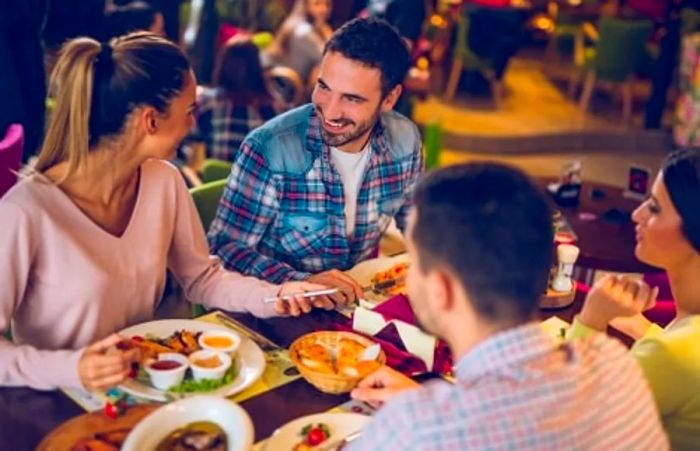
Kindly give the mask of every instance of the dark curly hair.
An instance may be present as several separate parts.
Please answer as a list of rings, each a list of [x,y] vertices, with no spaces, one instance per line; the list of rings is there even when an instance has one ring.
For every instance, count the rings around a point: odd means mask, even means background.
[[[357,61],[370,68],[378,68],[381,73],[381,88],[383,97],[389,93],[392,89],[403,81],[410,66],[410,56],[408,47],[394,27],[384,20],[372,18],[355,19],[348,22],[335,32],[325,46],[324,55],[330,52],[337,52],[347,58]]]

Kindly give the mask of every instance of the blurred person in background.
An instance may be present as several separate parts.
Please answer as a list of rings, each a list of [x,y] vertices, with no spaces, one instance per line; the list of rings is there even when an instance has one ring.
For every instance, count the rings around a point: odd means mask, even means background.
[[[127,34],[136,31],[147,31],[160,36],[164,36],[165,34],[163,15],[149,4],[141,1],[129,2],[121,6],[113,6],[108,9],[105,20],[105,39],[109,39]]]
[[[209,84],[212,80],[215,56],[216,38],[219,31],[220,21],[215,0],[191,0],[188,22],[183,33],[182,41],[198,81],[203,84]]]
[[[40,146],[44,130],[45,99],[46,93],[41,31],[48,5],[45,0],[0,0],[0,141],[4,137],[8,126],[16,122],[23,126],[25,135],[24,142],[23,161],[27,161]]]
[[[291,68],[300,76],[304,84],[308,84],[310,75],[320,63],[323,56],[323,49],[325,44],[330,38],[332,30],[328,22],[330,17],[331,9],[331,0],[297,0],[290,14],[285,20],[275,35],[273,42],[265,52],[265,57],[268,61],[266,65],[279,65]]]
[[[43,32],[45,74],[50,74],[56,61],[58,51],[65,42],[76,37],[90,37],[98,40],[102,38],[104,30],[105,11],[109,3],[107,0],[49,0],[48,9]]]
[[[197,99],[197,114],[196,125],[188,140],[199,141],[205,144],[207,157],[223,160],[233,161],[236,152],[249,132],[276,116],[282,109],[282,104],[276,102],[268,89],[261,66],[258,48],[247,37],[234,37],[228,41],[220,53],[214,77],[214,88],[203,88]]]
[[[373,16],[379,17],[384,19],[395,27],[399,33],[407,42],[412,49],[421,34],[423,25],[427,12],[426,0],[370,0],[368,3],[368,12]]]

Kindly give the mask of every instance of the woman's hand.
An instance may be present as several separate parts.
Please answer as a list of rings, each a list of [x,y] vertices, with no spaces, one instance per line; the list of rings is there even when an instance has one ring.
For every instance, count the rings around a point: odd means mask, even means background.
[[[634,317],[655,305],[658,288],[651,289],[647,284],[640,280],[636,280],[626,276],[606,276],[597,282],[588,294],[578,321],[589,327],[601,331],[605,331],[609,323],[616,318],[623,318]]]
[[[280,291],[278,294],[279,299],[275,302],[275,310],[278,314],[283,315],[299,316],[302,313],[309,313],[313,307],[331,310],[335,307],[332,301],[323,296],[312,298],[304,297],[303,293],[310,291],[325,290],[327,286],[306,282],[288,282],[281,285]],[[289,295],[287,299],[280,299]]]
[[[110,388],[124,381],[130,373],[132,362],[138,362],[139,356],[139,349],[133,349],[122,352],[115,347],[123,338],[115,333],[105,339],[95,342],[86,348],[78,363],[78,373],[83,386],[88,390],[101,390]]]

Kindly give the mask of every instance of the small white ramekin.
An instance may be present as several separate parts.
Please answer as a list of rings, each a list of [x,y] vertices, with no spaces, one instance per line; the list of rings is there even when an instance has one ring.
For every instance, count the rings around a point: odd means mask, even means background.
[[[242,342],[242,338],[237,334],[233,332],[218,330],[210,330],[204,332],[199,336],[198,343],[202,349],[207,350],[224,352],[231,355],[236,352]],[[231,340],[232,344],[227,347],[220,347],[212,346],[206,343],[208,339],[214,337],[224,337]]]
[[[189,366],[189,362],[186,356],[178,353],[160,353],[157,361],[172,360],[178,362],[182,365],[176,368],[164,370],[152,368],[151,365],[156,362],[154,361],[147,363],[144,368],[149,375],[152,385],[156,388],[162,390],[166,390],[173,386],[179,385],[182,381]]]
[[[211,379],[215,380],[220,379],[224,376],[227,369],[231,366],[232,362],[231,356],[224,352],[208,350],[202,350],[194,353],[189,356],[189,363],[195,380],[207,379]],[[217,356],[221,362],[220,366],[213,368],[201,367],[194,362],[204,359],[210,358],[213,356]]]

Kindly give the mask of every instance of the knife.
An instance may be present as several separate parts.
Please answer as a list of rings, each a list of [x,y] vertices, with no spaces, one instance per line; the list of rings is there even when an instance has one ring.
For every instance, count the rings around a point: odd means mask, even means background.
[[[341,439],[324,446],[318,449],[318,451],[337,451],[342,449],[346,445],[352,441],[358,438],[361,434],[361,429],[348,435]]]

